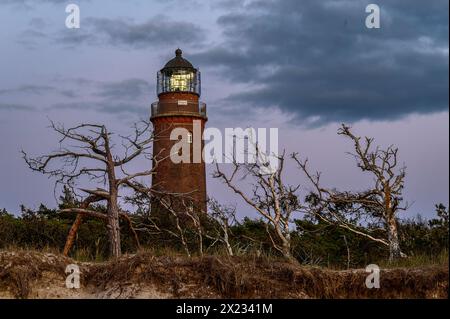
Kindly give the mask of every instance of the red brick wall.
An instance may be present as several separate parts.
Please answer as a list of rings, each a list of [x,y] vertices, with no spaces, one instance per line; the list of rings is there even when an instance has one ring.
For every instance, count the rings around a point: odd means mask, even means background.
[[[172,116],[152,118],[155,135],[155,139],[153,145],[153,153],[155,157],[158,153],[160,158],[167,158],[158,164],[156,172],[152,180],[152,184],[155,189],[172,193],[189,193],[189,196],[193,198],[197,208],[206,212],[206,181],[205,164],[202,159],[201,163],[193,163],[192,144],[190,144],[191,148],[191,163],[173,163],[169,157],[171,148],[178,141],[170,141],[170,132],[175,128],[186,128],[188,131],[193,132],[193,120],[201,120],[201,130],[202,136],[206,120],[199,115],[199,117],[191,116],[174,116],[173,111],[170,112]],[[186,100],[198,103],[198,96],[194,94],[182,93],[167,93],[160,95],[160,107],[163,111],[166,102],[173,103],[179,100]],[[202,139],[202,151],[204,144]]]

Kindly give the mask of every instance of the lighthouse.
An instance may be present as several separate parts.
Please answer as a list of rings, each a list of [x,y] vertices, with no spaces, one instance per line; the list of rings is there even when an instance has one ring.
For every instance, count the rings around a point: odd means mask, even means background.
[[[201,90],[201,73],[189,61],[184,58],[182,50],[176,49],[174,58],[167,62],[157,75],[157,91],[158,101],[151,104],[151,121],[154,129],[153,154],[161,160],[156,167],[152,180],[152,188],[160,192],[174,195],[183,199],[183,206],[188,205],[196,212],[206,212],[207,205],[205,164],[202,157],[198,160],[192,160],[195,143],[200,143],[201,150],[203,150],[203,132],[207,120],[206,103],[200,102]],[[173,161],[170,155],[174,145],[180,141],[173,140],[173,131],[180,128],[188,134],[187,142],[190,150],[190,160],[181,162]],[[194,136],[200,140],[194,141]]]

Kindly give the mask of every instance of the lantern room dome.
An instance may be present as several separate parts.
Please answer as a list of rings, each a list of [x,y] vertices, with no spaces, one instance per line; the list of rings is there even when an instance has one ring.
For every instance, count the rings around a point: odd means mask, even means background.
[[[176,55],[174,58],[167,62],[163,69],[182,68],[190,69],[194,69],[193,65],[187,60],[182,57],[182,50],[178,48],[175,52],[175,56]]]

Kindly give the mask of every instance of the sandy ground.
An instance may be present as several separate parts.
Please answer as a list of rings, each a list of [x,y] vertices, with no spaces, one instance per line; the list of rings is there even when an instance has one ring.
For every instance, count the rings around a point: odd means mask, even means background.
[[[295,265],[261,259],[216,257],[191,258],[169,256],[157,257],[148,254],[128,255],[118,260],[102,263],[80,263],[59,255],[28,251],[0,251],[0,298],[66,299],[141,298],[292,298],[300,299],[311,298],[448,298],[448,265],[407,269],[403,268],[381,270],[380,281],[380,289],[369,289],[364,285],[367,274],[364,269],[341,271]],[[66,266],[75,263],[81,271],[80,289],[70,289],[66,287]]]

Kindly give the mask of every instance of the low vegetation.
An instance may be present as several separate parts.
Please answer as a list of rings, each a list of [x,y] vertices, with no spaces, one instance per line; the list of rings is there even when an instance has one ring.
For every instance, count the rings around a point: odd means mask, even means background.
[[[412,219],[398,221],[400,243],[408,257],[391,263],[387,259],[389,252],[377,243],[337,226],[332,226],[319,220],[301,219],[294,220],[295,227],[290,230],[292,255],[299,264],[312,265],[341,269],[364,267],[372,262],[382,265],[420,266],[439,263],[448,257],[448,209],[441,205],[436,205],[437,216],[429,221],[419,217]],[[59,213],[60,209],[73,204],[73,198],[67,192],[60,200],[59,208],[51,209],[43,205],[35,210],[23,207],[20,214],[11,214],[4,210],[0,211],[0,249],[12,248],[42,250],[62,253],[69,230],[76,217],[72,214]],[[203,229],[203,255],[230,256],[230,251],[236,256],[253,256],[278,259],[283,255],[275,249],[267,235],[267,225],[262,220],[246,218],[241,221],[234,221],[228,231],[228,243],[214,239],[223,234],[213,221]],[[103,222],[95,218],[87,217],[78,231],[70,257],[83,261],[105,261],[109,255],[108,235]],[[161,225],[159,231],[148,231],[147,227],[137,233],[140,246],[145,249],[150,249],[157,255],[172,253],[185,253],[185,248],[177,236],[170,231],[165,231]],[[131,231],[127,222],[121,221],[122,249],[127,254],[136,253],[139,249],[136,243],[135,234]],[[198,232],[194,228],[185,230],[184,236],[186,245],[193,256],[200,256]],[[148,215],[137,213],[130,217],[136,226],[148,224]],[[95,209],[101,212],[104,208],[98,205]],[[383,230],[373,229],[375,233]]]

